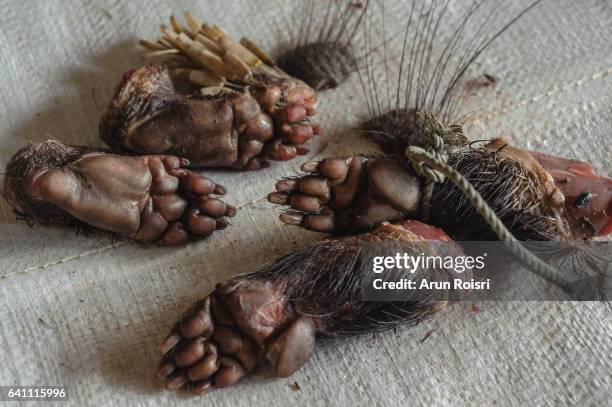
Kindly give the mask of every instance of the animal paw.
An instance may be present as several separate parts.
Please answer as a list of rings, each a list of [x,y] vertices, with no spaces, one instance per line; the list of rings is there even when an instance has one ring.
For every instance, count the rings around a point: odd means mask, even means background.
[[[254,96],[259,102],[263,110],[272,115],[275,126],[275,137],[267,143],[264,152],[265,157],[273,160],[284,161],[290,160],[299,155],[306,155],[309,151],[305,144],[314,137],[323,133],[321,126],[310,121],[310,117],[316,113],[317,96],[314,90],[301,81],[292,78],[278,81],[274,85],[269,85],[254,91]]]
[[[268,160],[289,160],[309,152],[305,144],[314,136],[322,133],[320,126],[310,122],[309,117],[315,113],[316,95],[312,89],[296,79],[275,79],[274,84],[262,84],[239,91],[228,91],[204,96],[199,94],[193,89],[186,93],[177,89],[168,69],[161,67],[145,66],[126,73],[121,81],[109,106],[100,123],[100,137],[114,149],[142,154],[170,154],[188,158],[195,167],[222,167],[244,170],[256,170],[270,166]]]
[[[371,159],[357,156],[346,159],[326,159],[319,162],[309,162],[302,165],[302,170],[308,174],[298,178],[287,178],[279,181],[276,185],[276,191],[268,196],[268,200],[274,204],[287,206],[288,210],[280,216],[281,221],[289,225],[300,226],[309,230],[326,233],[350,233],[370,230],[384,222],[391,222],[406,218],[406,214],[419,211],[420,182],[403,163],[395,160]]]
[[[214,388],[231,386],[251,372],[258,365],[264,362],[270,363],[276,376],[283,377],[291,375],[309,359],[315,345],[315,328],[311,318],[297,317],[291,304],[284,294],[285,284],[255,279],[237,279],[218,285],[209,296],[194,305],[174,327],[169,335],[160,346],[162,357],[156,376],[165,383],[166,388],[172,390],[184,388],[199,394],[206,392]]]
[[[157,242],[167,245],[183,244],[197,237],[206,237],[228,225],[227,218],[235,215],[237,209],[212,195],[225,195],[225,189],[207,178],[184,168],[189,162],[178,157],[161,155],[143,156],[122,156],[90,148],[69,146],[56,141],[32,144],[17,153],[8,164],[5,185],[5,195],[18,215],[47,224],[64,225],[85,224],[144,242]]]

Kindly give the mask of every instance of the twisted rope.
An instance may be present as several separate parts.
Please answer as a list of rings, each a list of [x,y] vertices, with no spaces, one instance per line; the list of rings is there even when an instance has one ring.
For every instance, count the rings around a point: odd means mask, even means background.
[[[431,153],[419,147],[412,146],[407,148],[405,154],[415,168],[423,168],[423,172],[433,188],[434,179],[448,179],[456,185],[467,197],[505,246],[509,250],[532,269],[535,273],[546,280],[559,286],[567,292],[570,292],[570,280],[560,275],[554,268],[543,261],[528,250],[516,239],[481,195],[465,177],[445,162],[443,154],[437,153]]]
[[[425,149],[439,162],[446,163],[452,148],[466,145],[468,141],[461,126],[453,125],[447,128],[442,125],[434,116],[428,113],[418,112],[418,117],[423,124],[425,139]],[[423,161],[415,160],[411,160],[412,166],[418,175],[425,178],[426,182],[422,200],[423,220],[428,221],[431,215],[431,203],[433,192],[434,184],[444,182],[446,178],[444,172],[435,169],[428,165]]]

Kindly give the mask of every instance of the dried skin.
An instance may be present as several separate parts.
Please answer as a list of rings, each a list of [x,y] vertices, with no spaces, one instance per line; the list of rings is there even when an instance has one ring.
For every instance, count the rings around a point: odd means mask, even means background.
[[[215,231],[227,227],[227,217],[235,216],[236,208],[211,195],[225,195],[225,189],[207,178],[184,168],[188,164],[187,160],[167,155],[123,156],[92,148],[68,146],[56,141],[32,144],[16,153],[7,165],[5,183],[5,197],[18,215],[32,221],[53,225],[87,225],[128,237],[137,241],[174,245],[183,244],[192,239],[211,235]]]
[[[277,183],[277,192],[269,195],[269,201],[276,204],[289,206],[298,213],[281,214],[281,219],[286,223],[303,226],[308,229],[328,233],[350,233],[370,230],[381,223],[401,220],[406,212],[417,214],[419,210],[421,182],[418,178],[411,175],[409,167],[405,164],[395,160],[370,160],[360,156],[347,159],[327,159],[317,163],[305,163],[302,169],[313,174],[299,179],[290,179],[282,180]]]
[[[246,280],[234,279],[217,287],[213,293],[195,305],[177,325],[160,346],[160,351],[164,355],[157,373],[158,378],[165,381],[166,388],[173,390],[185,386],[199,394],[215,387],[226,387],[234,384],[255,368],[260,361],[267,360],[272,364],[277,375],[284,377],[290,375],[308,359],[314,347],[314,323],[311,319],[297,316],[284,294],[285,285],[282,281]]]
[[[197,393],[202,393],[214,388],[233,385],[259,365],[267,362],[278,377],[287,377],[308,361],[314,349],[316,338],[322,336],[344,336],[384,330],[400,324],[421,321],[445,306],[447,302],[428,299],[406,302],[361,302],[360,282],[364,268],[359,266],[357,260],[365,244],[378,243],[382,254],[394,254],[399,246],[386,246],[390,242],[399,242],[402,248],[420,253],[436,251],[427,241],[437,240],[449,242],[450,238],[439,229],[414,221],[409,221],[398,225],[383,225],[373,232],[365,235],[328,241],[289,255],[257,272],[238,276],[220,285],[207,297],[194,305],[176,325],[159,347],[163,357],[156,375],[170,389],[186,388]],[[462,252],[457,245],[447,245],[445,255],[457,255]]]
[[[309,151],[305,144],[314,136],[321,133],[320,126],[310,123],[309,119],[315,112],[316,96],[313,90],[300,81],[290,78],[267,82],[262,78],[262,85],[216,96],[200,96],[181,93],[174,86],[167,69],[161,67],[145,66],[125,74],[100,124],[100,135],[105,142],[115,149],[143,154],[170,154],[188,158],[193,166],[254,170],[269,166],[268,160],[290,160]]]
[[[510,230],[521,240],[558,240],[587,238],[610,233],[610,211],[612,199],[612,180],[596,176],[591,167],[587,164],[525,151],[511,147],[499,138],[480,150],[467,148],[458,150],[449,157],[449,164],[468,178]],[[328,159],[304,164],[302,168],[307,174],[300,178],[284,179],[277,183],[276,192],[269,195],[269,202],[289,206],[289,211],[280,217],[283,222],[319,232],[345,234],[370,230],[383,222],[419,218],[422,208],[422,182],[405,160],[381,159],[368,159],[358,156],[347,159]],[[488,226],[469,201],[450,181],[434,186],[431,223],[442,228],[457,240],[486,240],[495,238]],[[587,191],[598,197],[585,208],[576,208],[573,203],[578,195]]]

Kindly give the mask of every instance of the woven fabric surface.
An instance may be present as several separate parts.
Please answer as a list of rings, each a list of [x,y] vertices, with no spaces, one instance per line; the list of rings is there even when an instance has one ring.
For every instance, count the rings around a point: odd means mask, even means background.
[[[0,385],[66,385],[70,391],[69,405],[262,406],[291,405],[325,406],[332,405],[604,405],[612,400],[612,307],[603,303],[564,303],[556,302],[457,304],[426,323],[375,336],[322,343],[308,363],[289,379],[249,378],[238,386],[195,398],[164,391],[153,376],[158,360],[157,346],[182,311],[231,275],[253,270],[276,257],[320,240],[322,236],[285,226],[277,220],[278,211],[264,200],[277,178],[293,173],[304,160],[376,150],[358,137],[352,128],[367,114],[358,77],[354,74],[342,88],[320,95],[319,120],[327,130],[308,157],[258,172],[203,171],[229,189],[228,200],[241,209],[231,227],[209,240],[178,248],[145,247],[102,235],[79,236],[72,230],[30,226],[18,221],[3,201],[0,210]],[[287,36],[284,12],[297,2],[257,0],[164,1],[160,0],[105,1],[79,0],[20,1],[0,0],[0,118],[0,166],[28,142],[54,138],[73,144],[100,145],[97,124],[123,71],[142,63],[135,41],[140,37],[156,38],[160,23],[187,10],[205,20],[215,22],[236,36],[246,35],[273,51]],[[523,147],[590,161],[601,174],[612,176],[612,3],[608,0],[554,0],[540,6],[498,40],[469,73],[475,77],[487,73],[499,79],[495,86],[480,89],[467,97],[464,110],[473,112],[465,130],[472,140],[503,136]],[[385,22],[389,32],[399,31],[408,1],[384,1],[390,18]],[[452,0],[451,13],[459,13],[469,2]],[[388,52],[396,57],[401,48],[390,44]]]

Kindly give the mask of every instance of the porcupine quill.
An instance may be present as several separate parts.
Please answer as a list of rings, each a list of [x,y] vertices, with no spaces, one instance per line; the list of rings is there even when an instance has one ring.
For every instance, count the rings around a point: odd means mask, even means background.
[[[508,16],[507,7],[502,1],[477,0],[451,27],[451,37],[441,41],[439,30],[451,20],[448,0],[428,2],[412,1],[403,39],[401,58],[395,89],[390,91],[390,83],[378,84],[372,69],[367,67],[366,77],[361,79],[370,118],[362,126],[363,133],[382,148],[387,155],[406,160],[404,152],[408,146],[427,146],[422,111],[432,116],[446,128],[458,122],[457,114],[466,90],[466,75],[470,68],[495,40],[507,31],[524,15],[539,4],[542,0],[536,0],[517,14]],[[516,222],[526,226],[521,240],[555,240],[568,238],[567,227],[558,227],[554,212],[520,211],[534,206],[528,202],[541,197],[536,185],[517,186],[517,178],[530,179],[517,161],[503,159],[496,154],[470,147],[466,144],[450,148],[449,164],[475,183],[476,190],[485,192],[487,201],[505,223]],[[463,240],[477,237],[483,240],[495,239],[489,228],[463,194],[450,181],[434,188],[432,201],[437,208],[452,208],[452,211],[436,210],[436,225],[451,231],[454,239]],[[364,38],[369,38],[372,25],[367,18],[363,22]],[[462,219],[461,226],[457,227],[457,218]],[[474,32],[469,32],[469,27],[478,27]],[[487,186],[496,185],[494,192]],[[526,202],[513,202],[522,199]],[[388,73],[384,78],[389,81]]]
[[[159,347],[163,355],[157,375],[169,389],[188,388],[198,393],[235,384],[259,363],[268,362],[278,376],[287,377],[307,361],[314,347],[316,335],[346,336],[389,329],[404,323],[417,322],[434,313],[441,304],[423,303],[362,302],[359,296],[359,280],[363,271],[358,263],[361,241],[376,241],[380,248],[396,252],[390,243],[406,237],[406,232],[413,233],[426,240],[446,240],[443,231],[416,221],[406,221],[395,225],[383,224],[363,235],[349,228],[337,232],[354,236],[331,240],[286,256],[257,272],[239,276],[217,286],[213,293],[196,304],[175,326]],[[296,210],[295,224],[315,230],[314,226],[335,228],[342,225],[341,219],[321,224],[322,218],[329,217],[330,206],[320,211],[322,205],[336,198],[329,193],[327,179],[340,182],[346,177],[348,164],[341,159],[317,163],[305,163],[304,171],[311,173],[308,177],[281,180],[283,196],[274,203],[296,205],[285,193],[292,191],[294,200],[312,205],[312,223],[307,225],[302,218],[305,209]],[[381,170],[389,169],[380,167],[370,168],[370,179],[352,179],[343,186],[353,189],[346,195],[366,193],[358,189],[363,184],[380,178]],[[390,151],[405,162],[394,161],[393,171],[409,168],[402,153],[411,140],[402,133],[392,142],[401,147]],[[493,161],[485,161],[485,165],[496,164],[512,168],[512,162],[503,163],[499,154],[505,147],[499,146],[491,154]],[[366,167],[365,160],[351,163],[352,168]],[[241,343],[240,349],[231,349],[232,343]],[[412,180],[408,180],[409,187],[419,187]],[[396,180],[386,178],[385,183],[393,184]],[[522,175],[505,170],[506,175]],[[318,179],[318,175],[326,175],[326,180]],[[220,354],[231,355],[224,360]],[[297,195],[296,191],[312,196]],[[427,23],[420,29],[426,32]],[[436,19],[429,17],[430,25]],[[413,124],[410,128],[420,128]]]
[[[358,33],[358,29],[365,14],[365,2],[357,1],[327,1],[323,11],[318,9],[318,5],[322,3],[315,0],[305,0],[295,8],[292,17],[285,14],[286,29],[289,34],[289,39],[287,43],[282,45],[278,59],[278,65],[287,73],[302,80],[318,91],[335,88],[343,83],[348,79],[349,75],[357,70],[360,59],[355,57],[350,45]]]
[[[290,16],[283,10],[285,21],[285,32],[278,31],[278,37],[283,38],[288,36],[288,40],[278,48],[278,65],[287,73],[302,80],[318,91],[322,91],[335,88],[346,82],[351,75],[364,67],[370,54],[383,47],[383,43],[372,46],[365,52],[361,52],[357,46],[361,32],[360,27],[366,14],[368,2],[381,3],[380,0],[330,0],[324,1],[306,0],[301,3],[301,7],[296,7]]]
[[[450,13],[450,0],[412,1],[404,33],[398,73],[394,89],[388,72],[382,79],[387,83],[380,83],[374,75],[372,57],[367,62],[366,75],[359,75],[370,118],[363,124],[362,129],[366,136],[377,144],[388,154],[404,158],[403,152],[410,145],[424,145],[422,123],[416,112],[425,112],[432,115],[443,125],[447,127],[458,122],[457,113],[463,99],[467,72],[489,46],[543,0],[535,0],[526,8],[508,18],[506,2],[495,0],[478,0],[453,23]],[[372,23],[367,18],[362,23],[365,38],[371,38]],[[440,27],[450,25],[450,38],[441,38]],[[363,44],[367,55],[371,45],[367,41]],[[478,27],[473,33],[468,32],[470,27]],[[385,65],[388,63],[385,51]]]
[[[291,207],[280,217],[283,222],[319,232],[345,234],[367,231],[384,221],[395,221],[408,218],[426,220],[435,226],[443,228],[455,240],[497,240],[498,232],[494,232],[467,196],[448,179],[430,183],[412,169],[413,164],[405,154],[407,147],[437,148],[448,164],[467,179],[514,237],[522,241],[560,241],[577,240],[576,245],[583,247],[581,240],[610,233],[612,229],[610,218],[612,180],[598,176],[589,164],[520,149],[499,138],[483,146],[470,145],[457,121],[465,83],[464,78],[470,67],[493,42],[542,1],[533,1],[518,13],[509,11],[507,2],[482,0],[475,3],[453,23],[448,1],[411,2],[404,36],[396,86],[391,86],[386,44],[383,38],[385,62],[383,83],[376,79],[371,56],[366,62],[366,68],[358,71],[370,117],[361,130],[369,139],[377,143],[388,156],[380,158],[355,157],[306,163],[302,166],[305,176],[282,179],[269,197],[270,202]],[[368,13],[373,2],[367,2],[363,23],[365,55],[369,55],[373,22]],[[446,145],[433,146],[432,135],[445,140]],[[587,190],[596,201],[582,199]],[[440,29],[444,25],[448,37],[443,37]],[[428,199],[427,188],[431,184],[431,193]]]
[[[432,1],[429,6],[424,3],[413,2],[405,32],[396,87],[393,93],[389,92],[389,84],[378,84],[370,68],[362,82],[370,117],[362,127],[363,133],[390,155],[405,160],[404,152],[408,146],[426,146],[422,112],[432,116],[443,126],[447,128],[461,121],[458,112],[467,89],[465,77],[470,68],[496,39],[502,35],[527,13],[540,4],[542,0],[533,1],[517,14],[508,13],[503,1],[482,0],[475,3],[451,29],[452,38],[444,40],[435,57],[439,26],[445,23],[450,1]],[[520,160],[509,159],[502,154],[506,144],[501,142],[496,151],[473,147],[466,138],[464,145],[450,146],[448,163],[469,179],[506,224],[520,224],[523,229],[520,233],[521,240],[556,241],[595,235],[595,231],[570,232],[576,225],[562,224],[556,211],[543,209],[537,205],[542,196],[538,185],[518,182],[523,179],[531,179]],[[472,239],[476,236],[484,240],[495,238],[463,194],[448,181],[435,189],[432,200],[438,209],[436,223],[458,240]],[[569,211],[586,207],[584,196],[593,197],[588,190],[565,201]],[[551,172],[560,169],[551,164],[552,157],[534,153],[534,157]],[[468,26],[479,27],[473,34],[468,33]],[[367,18],[364,22],[365,38],[369,28]],[[409,32],[415,23],[414,36]],[[595,173],[590,169],[585,169],[590,175]],[[411,18],[417,16],[416,24]],[[442,210],[451,207],[454,211]],[[496,185],[494,191],[489,185]],[[590,229],[587,221],[584,227]]]
[[[377,82],[371,69],[367,69],[367,78],[362,78],[362,86],[368,105],[370,119],[364,123],[362,130],[366,136],[380,146],[389,155],[405,160],[404,150],[411,145],[425,146],[423,116],[418,112],[426,111],[447,127],[460,121],[458,114],[463,99],[469,88],[466,76],[470,68],[495,40],[514,25],[524,15],[543,1],[536,0],[517,14],[508,17],[502,1],[490,2],[482,0],[474,3],[452,30],[452,38],[446,41],[437,60],[433,57],[439,25],[444,23],[450,1],[432,1],[429,6],[413,1],[403,41],[401,61],[394,95],[389,93],[389,83],[386,84],[387,94]],[[558,246],[554,242],[571,240],[573,224],[559,226],[560,218],[554,211],[541,211],[537,205],[542,196],[520,162],[483,149],[475,148],[470,143],[450,153],[448,164],[464,175],[483,196],[506,225],[521,224],[520,239],[526,241],[539,241],[539,244],[525,244],[543,258],[558,256],[561,250],[567,253],[564,261],[572,263],[574,272],[583,276],[609,276],[606,265],[611,260],[594,253],[582,239]],[[436,211],[435,225],[445,230],[456,240],[492,240],[496,237],[462,192],[450,182],[434,187],[432,205]],[[577,208],[586,207],[593,197],[587,190],[567,204]],[[479,28],[472,35],[468,34],[466,29],[470,24]],[[368,22],[368,18],[364,22],[364,38],[368,38]],[[410,35],[411,24],[416,24],[414,34]],[[552,241],[548,250],[543,242]],[[478,20],[479,13],[485,16],[482,20]],[[529,183],[516,181],[530,179]],[[484,7],[488,2],[492,7]],[[417,16],[416,23],[411,18]]]
[[[189,11],[185,15],[186,24],[181,24],[176,17],[171,16],[169,25],[161,25],[162,36],[155,41],[143,40],[138,41],[144,50],[144,56],[155,63],[131,70],[124,74],[100,123],[100,137],[115,149],[140,153],[172,154],[189,159],[192,166],[205,167],[222,167],[243,170],[257,170],[268,167],[271,161],[286,161],[308,153],[308,141],[322,133],[322,128],[311,120],[316,113],[317,93],[305,83],[281,70],[264,50],[246,37],[236,40],[217,25],[201,23]]]

